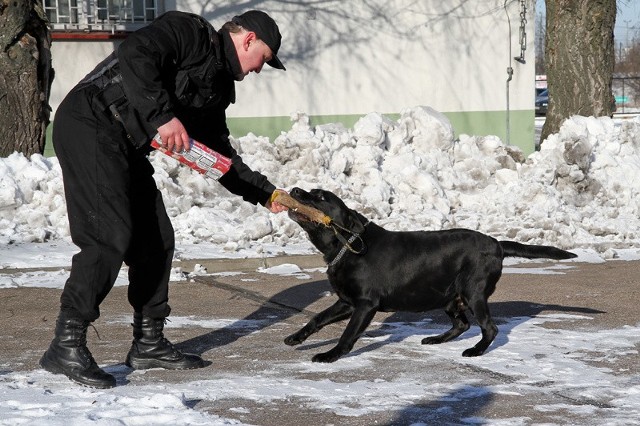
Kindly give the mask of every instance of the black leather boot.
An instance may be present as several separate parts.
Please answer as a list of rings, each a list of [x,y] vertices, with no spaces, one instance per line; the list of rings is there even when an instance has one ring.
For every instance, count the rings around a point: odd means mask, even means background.
[[[163,368],[176,370],[201,368],[205,366],[204,360],[196,354],[185,354],[176,349],[163,335],[163,331],[165,319],[154,319],[146,317],[139,313],[134,313],[133,330],[134,339],[126,360],[126,365],[135,369]]]
[[[40,364],[45,370],[55,374],[64,374],[70,379],[81,384],[97,388],[111,388],[116,386],[116,381],[113,376],[100,369],[86,345],[86,335],[89,322],[74,318],[70,318],[61,313],[56,322],[55,336],[49,347],[40,360]]]

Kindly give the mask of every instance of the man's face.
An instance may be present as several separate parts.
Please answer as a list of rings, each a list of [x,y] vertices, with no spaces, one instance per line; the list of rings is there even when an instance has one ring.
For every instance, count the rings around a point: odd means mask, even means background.
[[[272,53],[270,48],[262,41],[256,38],[255,33],[249,31],[243,38],[238,50],[238,58],[242,70],[242,74],[236,75],[235,78],[238,82],[242,80],[251,72],[260,73],[265,63],[272,59]]]

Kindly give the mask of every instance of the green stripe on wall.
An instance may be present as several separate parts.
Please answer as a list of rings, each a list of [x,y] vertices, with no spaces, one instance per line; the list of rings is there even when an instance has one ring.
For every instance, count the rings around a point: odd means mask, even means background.
[[[524,111],[511,111],[509,115],[510,123],[510,137],[507,139],[507,116],[505,111],[493,112],[461,112],[445,113],[452,125],[456,135],[465,134],[479,136],[496,135],[503,141],[519,147],[527,156],[535,150],[535,115],[533,109]],[[282,131],[286,132],[290,130],[293,125],[289,116],[278,116],[276,117],[235,118],[228,118],[227,123],[232,135],[237,137],[252,133],[259,136],[266,136],[273,141]],[[347,128],[353,128],[354,124],[364,115],[332,115],[310,116],[310,122],[312,126],[331,123],[341,123]],[[44,155],[49,157],[55,155],[51,141],[51,125],[47,130],[47,139]],[[401,114],[393,113],[384,115],[393,120],[397,120]]]
[[[45,139],[45,146],[43,155],[46,157],[53,157],[56,155],[55,154],[52,141],[52,126],[50,123],[47,127]]]
[[[445,113],[452,125],[457,136],[461,134],[480,136],[494,135],[497,136],[506,144],[514,145],[520,148],[527,156],[535,151],[535,114],[534,110],[525,110],[523,111],[510,111],[509,117],[510,127],[509,137],[507,137],[507,115],[505,111],[493,112],[473,112]]]

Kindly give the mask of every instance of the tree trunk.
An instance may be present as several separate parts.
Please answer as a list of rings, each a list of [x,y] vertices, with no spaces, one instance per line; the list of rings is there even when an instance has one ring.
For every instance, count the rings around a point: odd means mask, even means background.
[[[16,151],[29,155],[44,152],[45,136],[50,114],[49,98],[53,74],[51,62],[51,40],[46,17],[40,0],[0,0],[0,157],[5,157]]]
[[[547,73],[549,104],[546,120],[542,130],[541,140],[545,140],[550,134],[558,132],[563,121],[573,115],[590,116],[611,116],[614,110],[615,102],[612,92],[612,79],[615,60],[614,38],[614,29],[616,14],[616,0],[546,0],[546,41],[545,62]]]

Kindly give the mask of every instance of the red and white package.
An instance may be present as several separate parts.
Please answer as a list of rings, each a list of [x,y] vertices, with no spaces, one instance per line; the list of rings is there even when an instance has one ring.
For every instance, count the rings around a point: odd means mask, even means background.
[[[157,150],[175,159],[202,174],[206,176],[217,180],[221,178],[224,174],[228,172],[232,163],[230,158],[224,156],[201,143],[190,139],[190,151],[173,152],[163,148],[160,135],[156,134],[151,142],[151,146]]]

